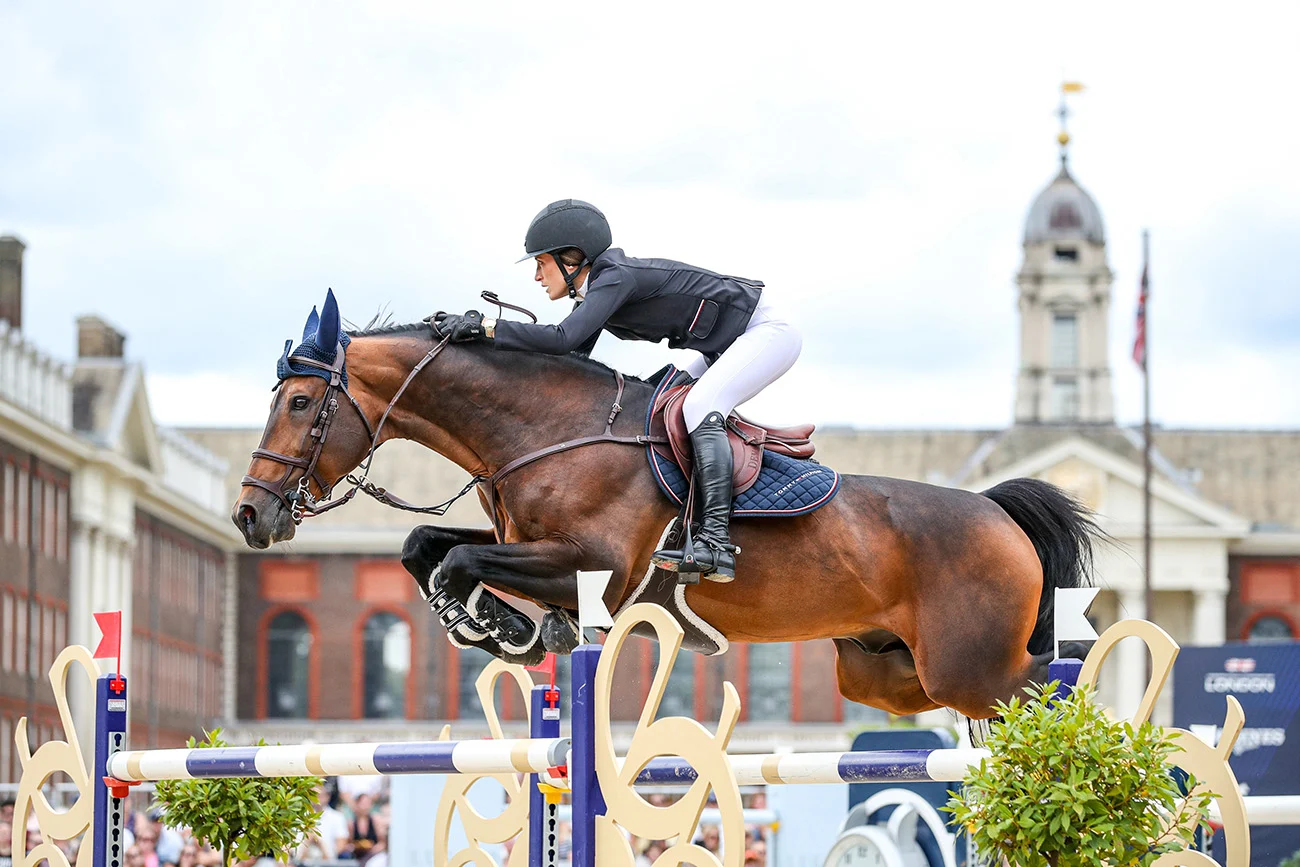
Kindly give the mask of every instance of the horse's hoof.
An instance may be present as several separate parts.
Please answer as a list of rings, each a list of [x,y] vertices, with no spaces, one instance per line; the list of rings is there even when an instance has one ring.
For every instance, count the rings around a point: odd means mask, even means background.
[[[579,637],[577,633],[577,628],[570,617],[566,615],[553,610],[547,612],[544,616],[541,623],[541,636],[543,645],[548,652],[564,655],[570,654],[579,644]]]

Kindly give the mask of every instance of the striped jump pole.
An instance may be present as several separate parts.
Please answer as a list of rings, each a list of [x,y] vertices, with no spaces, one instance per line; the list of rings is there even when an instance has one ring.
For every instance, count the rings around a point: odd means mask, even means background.
[[[230,778],[421,774],[537,774],[568,763],[570,739],[558,737],[518,739],[275,746],[126,751],[127,696],[126,679],[104,674],[96,684],[95,801],[93,867],[124,867],[124,802],[131,785],[138,782],[202,778]]]
[[[860,783],[958,782],[963,779],[968,769],[990,755],[986,749],[935,749],[856,752],[793,753],[734,755],[729,757],[738,785]],[[683,760],[675,758],[657,758],[638,774],[636,782],[642,784],[690,786],[697,778],[696,770]]]

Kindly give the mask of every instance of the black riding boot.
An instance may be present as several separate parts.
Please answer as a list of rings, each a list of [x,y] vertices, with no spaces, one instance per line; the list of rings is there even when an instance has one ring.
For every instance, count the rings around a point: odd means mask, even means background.
[[[735,555],[740,550],[730,543],[729,528],[732,506],[733,482],[733,460],[722,414],[713,412],[690,435],[694,456],[694,475],[701,516],[699,532],[692,536],[689,548],[683,551],[659,551],[654,554],[655,560],[676,561],[678,573],[700,573],[704,578],[725,583],[735,578]]]

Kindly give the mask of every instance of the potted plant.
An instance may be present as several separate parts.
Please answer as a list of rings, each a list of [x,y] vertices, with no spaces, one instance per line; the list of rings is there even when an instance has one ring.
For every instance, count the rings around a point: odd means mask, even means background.
[[[986,744],[992,755],[968,774],[959,793],[945,807],[966,830],[981,854],[1004,859],[1012,867],[1142,867],[1166,852],[1179,851],[1190,845],[1196,825],[1207,823],[1213,794],[1198,788],[1193,778],[1175,778],[1169,758],[1176,748],[1163,729],[1147,722],[1135,729],[1129,722],[1110,719],[1089,687],[1077,688],[1067,698],[1054,698],[1057,683],[1027,690],[1028,700],[1017,698],[996,707],[1002,721],[994,723]]]
[[[307,835],[315,832],[319,816],[315,809],[315,787],[322,781],[316,777],[251,777],[247,778],[210,778],[161,781],[156,786],[156,797],[163,809],[163,821],[169,826],[190,828],[197,839],[220,849],[225,867],[237,861],[269,855],[282,862],[289,862],[293,850]],[[227,747],[216,728],[201,744],[191,737],[186,745],[191,749]],[[257,746],[266,746],[260,739]]]

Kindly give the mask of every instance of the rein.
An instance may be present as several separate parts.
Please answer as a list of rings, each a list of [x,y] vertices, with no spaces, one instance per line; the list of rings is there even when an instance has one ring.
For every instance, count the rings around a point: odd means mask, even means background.
[[[348,502],[360,491],[386,506],[406,511],[440,516],[476,486],[480,486],[497,538],[504,539],[504,527],[497,507],[499,482],[511,473],[542,458],[591,444],[610,443],[642,446],[667,442],[666,438],[646,435],[623,436],[612,433],[612,425],[623,408],[621,402],[625,387],[624,375],[615,371],[617,390],[603,433],[569,440],[540,449],[509,462],[490,475],[473,477],[459,493],[440,504],[432,506],[415,506],[367,480],[384,425],[399,400],[418,374],[443,351],[451,339],[446,336],[415,365],[386,407],[377,425],[373,429],[360,406],[342,381],[346,352],[341,343],[337,346],[334,364],[329,365],[301,356],[290,356],[291,361],[329,372],[330,378],[314,424],[309,434],[312,441],[312,451],[309,459],[282,454],[259,446],[251,456],[283,464],[287,469],[278,482],[270,482],[245,474],[240,484],[262,488],[277,497],[289,511],[295,525],[301,525],[303,518],[325,513]],[[336,393],[342,393],[357,413],[370,437],[370,447],[360,464],[361,476],[349,472],[343,479],[353,487],[339,497],[330,500],[333,487],[317,475],[315,471],[339,406]],[[322,493],[320,501],[311,496],[309,484],[313,479]],[[304,470],[295,487],[290,483],[296,469]],[[492,302],[512,309],[523,310],[490,298]]]

